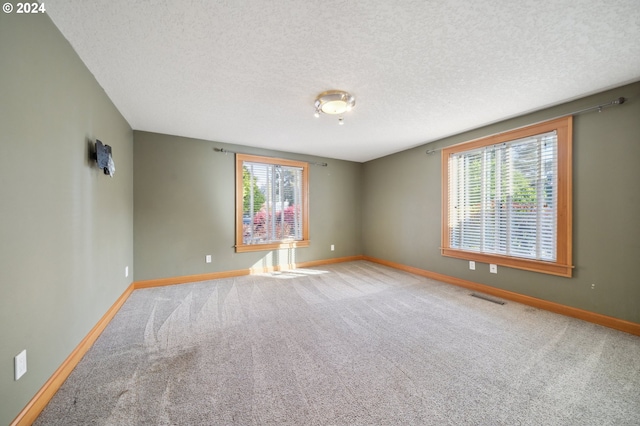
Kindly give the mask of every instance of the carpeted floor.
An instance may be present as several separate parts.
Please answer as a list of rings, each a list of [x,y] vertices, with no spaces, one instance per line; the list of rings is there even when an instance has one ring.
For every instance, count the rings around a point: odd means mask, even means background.
[[[35,425],[401,425],[640,425],[640,338],[599,326],[511,302],[501,305],[470,296],[470,291],[364,261],[266,275],[242,277],[135,291],[36,421]]]

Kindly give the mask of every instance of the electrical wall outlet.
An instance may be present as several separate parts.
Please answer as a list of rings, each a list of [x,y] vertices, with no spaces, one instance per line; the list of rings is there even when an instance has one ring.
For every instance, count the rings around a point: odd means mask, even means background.
[[[125,268],[125,277],[128,277],[129,275],[129,269],[127,265]]]
[[[206,255],[205,259],[206,263],[211,263],[212,261],[212,256],[210,255]]]
[[[495,264],[490,264],[490,273],[498,274],[497,273],[497,265]]]
[[[332,244],[330,247],[331,251],[334,251],[335,250],[335,246]]]
[[[476,268],[475,261],[469,261],[469,269],[471,270],[475,270]]]
[[[26,349],[15,356],[14,361],[15,381],[19,380],[27,371],[27,358]]]

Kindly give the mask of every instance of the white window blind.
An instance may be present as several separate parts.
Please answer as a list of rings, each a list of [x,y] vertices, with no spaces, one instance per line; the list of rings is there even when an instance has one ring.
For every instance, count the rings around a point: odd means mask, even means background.
[[[242,165],[243,169],[243,244],[265,244],[291,240],[298,241],[303,239],[302,195],[303,181],[303,169],[299,167],[244,161]]]
[[[556,261],[557,196],[558,178],[558,147],[556,131],[553,131],[499,144],[453,154],[449,157],[448,189],[450,234],[448,243],[451,248],[481,253],[494,254],[546,261]]]

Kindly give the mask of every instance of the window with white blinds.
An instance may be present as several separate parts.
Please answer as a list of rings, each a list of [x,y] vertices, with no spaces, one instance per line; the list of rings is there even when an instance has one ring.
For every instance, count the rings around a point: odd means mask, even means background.
[[[571,188],[570,163],[570,117],[449,148],[443,150],[443,180],[446,188],[444,212],[446,227],[443,231],[443,254],[493,263],[568,276],[571,272],[570,211]]]
[[[236,251],[253,251],[287,247],[296,247],[308,245],[307,171],[307,163],[274,158],[236,154],[236,194],[237,200]]]
[[[474,251],[543,260],[554,261],[556,256],[555,243],[555,233],[557,214],[557,135],[556,131],[452,155],[449,159],[449,197],[451,221],[457,225],[450,230],[450,247]]]

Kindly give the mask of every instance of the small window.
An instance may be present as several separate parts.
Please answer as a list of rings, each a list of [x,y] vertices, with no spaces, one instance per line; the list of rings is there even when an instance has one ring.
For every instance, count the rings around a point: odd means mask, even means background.
[[[236,251],[241,252],[267,250],[296,247],[305,247],[309,245],[308,232],[308,163],[274,158],[240,154],[236,154]]]
[[[571,116],[446,148],[442,150],[443,215],[442,254],[448,256],[570,277],[572,272],[571,259],[571,123]]]

